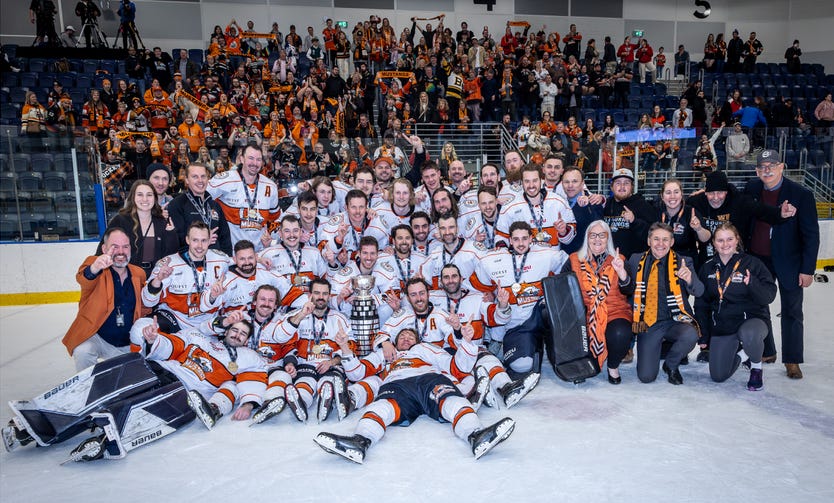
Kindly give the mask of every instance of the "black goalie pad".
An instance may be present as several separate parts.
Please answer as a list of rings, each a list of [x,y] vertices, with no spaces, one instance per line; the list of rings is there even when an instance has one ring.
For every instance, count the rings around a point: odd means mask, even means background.
[[[573,271],[543,278],[542,283],[546,307],[545,319],[550,328],[543,336],[547,356],[555,372],[562,380],[578,383],[595,376],[600,372],[599,364],[590,351],[586,325],[585,311],[577,278]]]

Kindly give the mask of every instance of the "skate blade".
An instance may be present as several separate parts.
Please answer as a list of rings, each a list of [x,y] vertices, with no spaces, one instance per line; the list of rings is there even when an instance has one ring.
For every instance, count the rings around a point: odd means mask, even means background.
[[[282,412],[287,402],[282,398],[280,403],[277,399],[271,403],[266,410],[259,411],[253,415],[253,419],[249,426],[251,427],[257,424],[260,424],[276,416]],[[275,412],[277,408],[279,410]]]
[[[364,458],[360,452],[352,449],[350,449],[343,451],[336,449],[336,442],[332,439],[323,435],[319,435],[314,438],[314,442],[324,450],[329,453],[337,455],[355,463],[360,464],[364,464]]]
[[[202,400],[198,397],[195,398],[194,394],[199,393],[193,390],[188,392],[187,399],[188,404],[195,413],[200,421],[209,431],[214,427],[214,421],[204,408],[202,405]]]
[[[307,419],[307,415],[297,390],[293,386],[293,388],[288,387],[286,390],[286,397],[287,405],[292,411],[299,422],[306,423]]]
[[[496,437],[490,441],[483,443],[475,447],[475,459],[477,460],[490,451],[496,446],[508,438],[514,430],[515,425],[515,421],[510,418],[505,418],[496,429]]]
[[[328,418],[333,406],[333,386],[323,386],[320,392],[319,401],[317,409],[317,421],[319,424],[323,422]]]
[[[62,465],[72,462],[90,461],[95,459],[91,455],[102,450],[103,446],[96,442],[92,442],[88,440],[81,445],[88,444],[88,446],[80,450],[74,450],[67,459],[59,464]],[[83,459],[86,457],[90,459]]]
[[[9,426],[2,428],[2,439],[4,447],[7,452],[11,452],[17,448],[20,444],[17,440],[13,427]]]

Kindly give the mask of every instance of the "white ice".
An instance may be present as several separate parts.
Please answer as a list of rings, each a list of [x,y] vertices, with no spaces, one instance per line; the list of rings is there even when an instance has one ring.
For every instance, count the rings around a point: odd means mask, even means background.
[[[780,363],[764,366],[764,391],[746,391],[747,372],[742,370],[722,385],[711,382],[706,365],[693,362],[681,369],[686,384],[672,387],[661,374],[654,384],[640,384],[633,364],[620,366],[624,384],[611,387],[602,375],[578,386],[560,381],[548,367],[538,387],[514,409],[498,411],[484,407],[479,414],[485,425],[509,414],[518,423],[512,437],[476,462],[467,445],[452,434],[450,426],[422,418],[409,428],[390,428],[382,442],[371,448],[364,466],[357,465],[324,452],[311,441],[320,430],[350,434],[360,415],[355,413],[339,424],[333,417],[325,424],[299,424],[288,410],[269,422],[253,427],[223,418],[211,432],[196,422],[168,437],[129,453],[123,460],[58,465],[85,436],[48,448],[23,447],[12,453],[0,452],[0,502],[174,501],[178,502],[297,501],[388,501],[479,502],[509,500],[517,502],[607,501],[632,502],[834,502],[834,364],[832,285],[816,283],[806,292],[805,379],[789,381]],[[29,399],[74,373],[74,365],[59,341],[76,312],[75,304],[0,308],[0,420],[4,425],[11,414],[5,403],[13,399]],[[773,312],[778,344],[779,321]]]

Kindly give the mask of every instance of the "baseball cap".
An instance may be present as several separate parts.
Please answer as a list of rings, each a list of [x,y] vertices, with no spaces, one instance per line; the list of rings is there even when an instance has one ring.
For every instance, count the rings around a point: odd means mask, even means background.
[[[757,156],[757,160],[756,161],[757,165],[768,163],[777,163],[781,162],[779,154],[776,150],[770,149],[765,149],[760,152]]]
[[[75,31],[75,28],[71,25],[67,25],[65,29],[66,30],[71,31]]]
[[[374,167],[375,167],[382,162],[387,162],[392,168],[395,164],[394,159],[388,156],[380,156],[379,158],[375,159],[374,163]]]
[[[633,173],[630,169],[624,168],[619,168],[614,171],[611,179],[612,183],[616,179],[625,177],[634,182],[634,177]]]

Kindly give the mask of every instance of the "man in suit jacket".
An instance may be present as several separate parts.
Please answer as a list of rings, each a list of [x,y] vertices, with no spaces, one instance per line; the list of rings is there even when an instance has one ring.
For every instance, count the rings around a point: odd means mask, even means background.
[[[788,377],[796,379],[803,378],[798,364],[803,363],[803,290],[812,284],[820,242],[819,227],[813,194],[801,185],[783,176],[785,164],[780,161],[778,152],[768,149],[758,154],[756,171],[759,179],[748,181],[744,192],[765,204],[784,207],[781,215],[789,217],[780,224],[771,225],[760,219],[754,221],[748,246],[751,252],[762,260],[778,281],[781,304],[782,347],[782,360],[785,365]],[[771,329],[765,343],[765,357],[772,356],[775,362],[775,345]]]
[[[140,267],[130,264],[131,248],[128,236],[120,228],[112,227],[104,233],[101,255],[88,257],[79,268],[76,278],[81,287],[81,295],[78,314],[62,341],[75,361],[77,371],[82,370],[97,363],[99,359],[108,359],[130,351],[130,330],[134,321],[143,315],[143,307],[140,300],[141,290],[146,280],[146,275]]]

